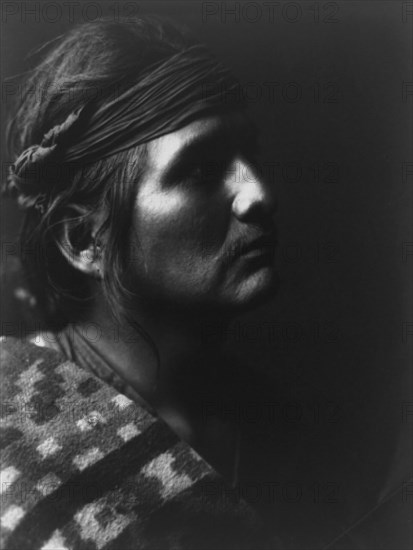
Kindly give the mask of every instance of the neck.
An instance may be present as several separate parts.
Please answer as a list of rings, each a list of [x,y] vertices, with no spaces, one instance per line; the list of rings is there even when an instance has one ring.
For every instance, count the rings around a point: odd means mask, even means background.
[[[222,337],[230,321],[229,317],[209,311],[192,311],[154,307],[147,311],[142,308],[127,320],[120,323],[113,317],[107,305],[98,302],[85,320],[77,325],[86,335],[88,326],[98,327],[100,337],[93,343],[113,367],[144,399],[156,409],[173,406],[187,408],[200,391],[205,393],[208,383],[216,374],[222,352]],[[141,329],[150,337],[149,342],[142,333]]]

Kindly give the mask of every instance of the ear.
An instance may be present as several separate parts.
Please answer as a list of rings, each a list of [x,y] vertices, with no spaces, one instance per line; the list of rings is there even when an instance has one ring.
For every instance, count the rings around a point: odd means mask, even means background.
[[[104,243],[96,241],[96,234],[102,222],[102,215],[95,215],[93,219],[86,221],[80,219],[86,213],[79,207],[72,206],[70,211],[62,222],[59,234],[56,239],[56,243],[60,251],[72,267],[85,274],[97,279],[102,279],[103,273],[103,265],[102,260]]]

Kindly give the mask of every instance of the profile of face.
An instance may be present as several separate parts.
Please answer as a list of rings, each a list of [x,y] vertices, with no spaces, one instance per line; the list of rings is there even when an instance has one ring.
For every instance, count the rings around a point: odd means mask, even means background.
[[[138,187],[132,231],[132,260],[130,266],[130,279],[135,293],[150,302],[177,306],[224,310],[242,310],[258,304],[273,294],[276,289],[278,278],[274,263],[274,251],[276,240],[274,216],[276,207],[274,192],[261,176],[254,160],[257,137],[255,128],[241,111],[199,119],[176,131],[165,135],[148,143],[148,167]]]

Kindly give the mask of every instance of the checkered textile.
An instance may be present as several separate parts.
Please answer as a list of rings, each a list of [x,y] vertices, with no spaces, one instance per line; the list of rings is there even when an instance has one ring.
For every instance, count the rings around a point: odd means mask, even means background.
[[[252,508],[230,491],[216,471],[174,433],[165,423],[89,372],[68,361],[56,351],[12,338],[4,338],[1,347],[2,412],[1,417],[1,548],[9,550],[49,550],[206,549],[254,548],[258,550],[276,547],[263,534],[261,523]]]

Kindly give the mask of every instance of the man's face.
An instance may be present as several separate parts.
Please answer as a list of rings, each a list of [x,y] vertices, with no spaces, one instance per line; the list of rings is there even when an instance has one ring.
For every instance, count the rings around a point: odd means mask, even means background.
[[[223,116],[213,116],[198,120],[178,130],[148,143],[148,167],[137,191],[133,239],[132,283],[137,294],[147,300],[167,304],[210,309],[241,310],[258,303],[269,296],[276,288],[277,276],[273,262],[276,235],[274,221],[275,202],[271,190],[262,180],[252,162],[256,138],[254,128],[240,112]],[[253,242],[261,238],[263,242]]]

